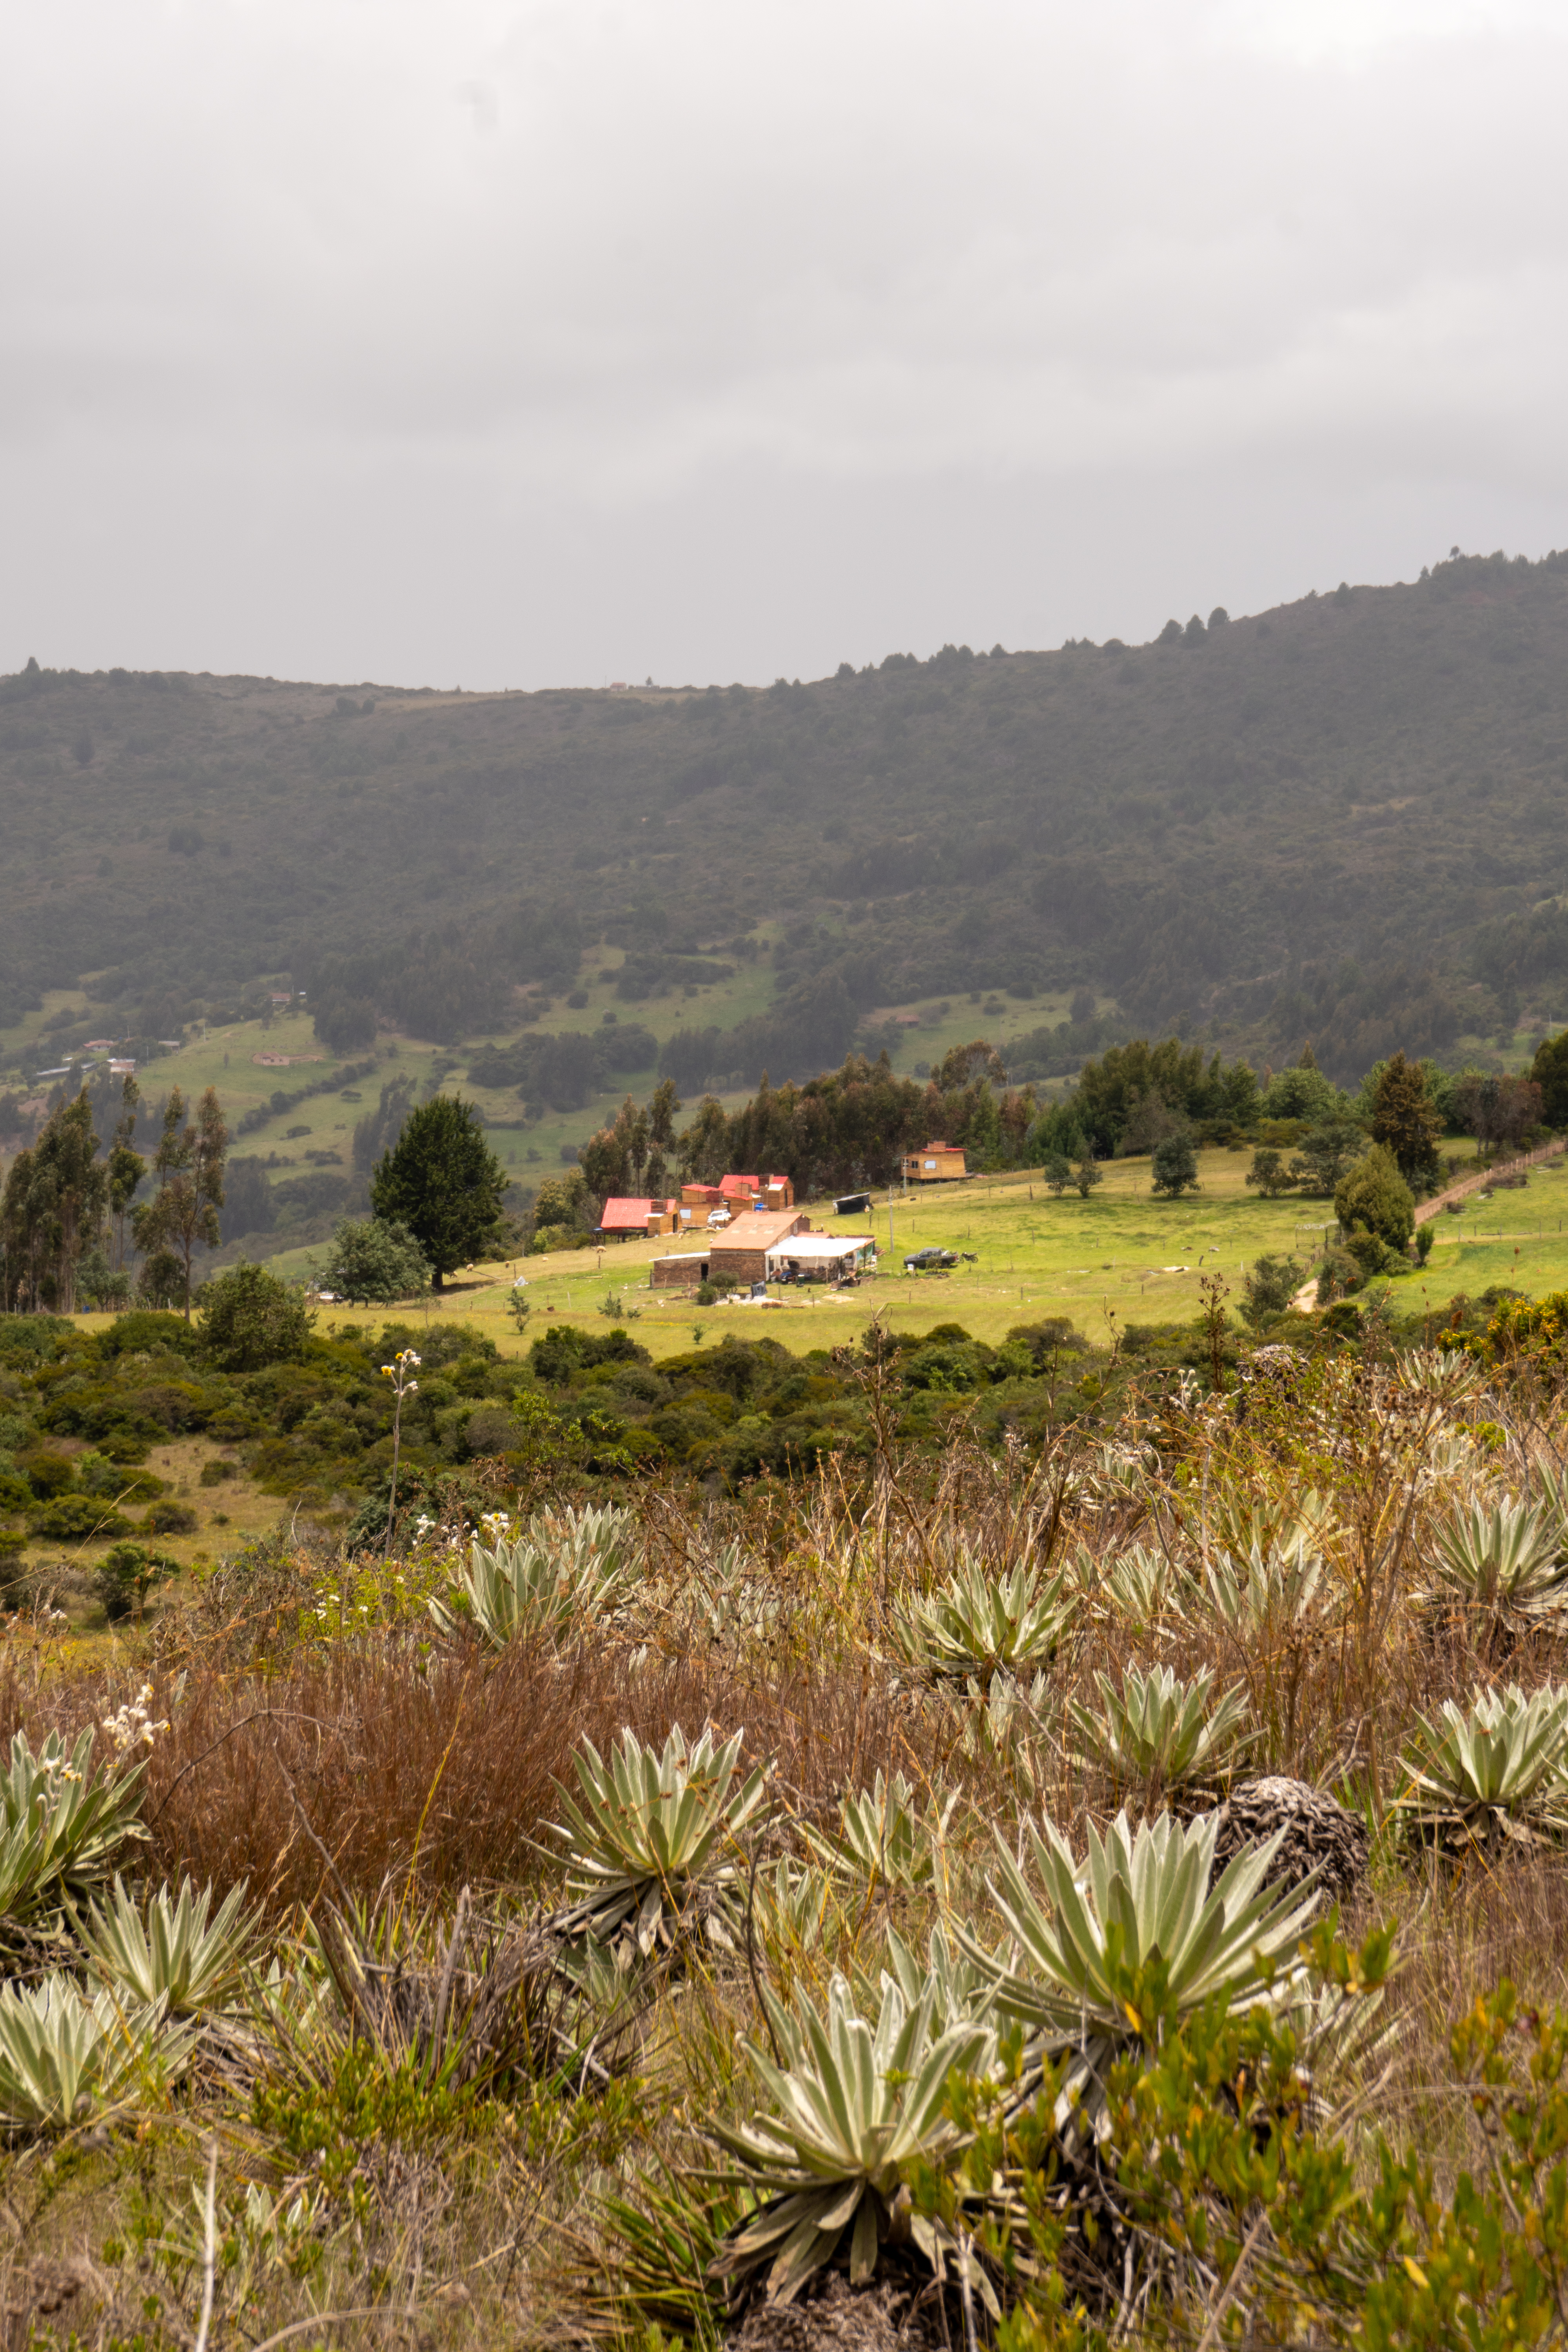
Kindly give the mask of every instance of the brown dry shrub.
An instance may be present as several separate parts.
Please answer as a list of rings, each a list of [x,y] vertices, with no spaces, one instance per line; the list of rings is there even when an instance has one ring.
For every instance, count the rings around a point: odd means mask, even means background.
[[[785,1663],[742,1675],[723,1656],[686,1653],[636,1661],[622,1648],[584,1644],[565,1655],[516,1643],[497,1656],[463,1643],[426,1656],[408,1643],[300,1653],[275,1674],[232,1676],[199,1670],[154,1681],[153,1714],[172,1719],[149,1760],[143,1815],[153,1837],[145,1857],[150,1873],[174,1880],[185,1870],[221,1891],[244,1879],[276,1909],[316,1899],[331,1865],[348,1892],[371,1897],[389,1873],[410,1873],[423,1896],[474,1886],[523,1887],[545,1874],[558,1782],[573,1786],[572,1752],[585,1737],[605,1752],[624,1727],[658,1744],[679,1721],[693,1737],[710,1721],[725,1733],[744,1727],[747,1760],[773,1759],[788,1809],[815,1814],[830,1807],[840,1788],[899,1768],[923,1781],[933,1769],[918,1717],[899,1708],[874,1676],[833,1664]],[[14,1683],[0,1692],[0,1723],[39,1738],[53,1724],[69,1732],[112,1704],[102,1684],[80,1680],[29,1695]]]

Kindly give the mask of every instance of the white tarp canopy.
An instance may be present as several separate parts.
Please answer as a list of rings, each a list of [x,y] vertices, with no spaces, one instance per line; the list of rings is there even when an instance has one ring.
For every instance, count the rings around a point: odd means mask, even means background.
[[[872,1236],[839,1236],[822,1234],[801,1234],[788,1237],[772,1246],[766,1253],[767,1259],[791,1261],[805,1264],[830,1264],[854,1258],[874,1247]]]

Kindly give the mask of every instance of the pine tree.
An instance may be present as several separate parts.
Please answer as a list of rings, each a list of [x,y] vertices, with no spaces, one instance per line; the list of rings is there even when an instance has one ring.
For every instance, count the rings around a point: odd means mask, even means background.
[[[438,1096],[410,1112],[395,1147],[376,1164],[370,1184],[371,1203],[376,1216],[405,1224],[432,1266],[434,1288],[441,1290],[446,1277],[497,1238],[508,1174],[486,1141],[472,1107],[457,1098]]]
[[[1387,1147],[1406,1183],[1426,1190],[1434,1186],[1438,1173],[1437,1139],[1442,1132],[1443,1119],[1427,1097],[1425,1074],[1418,1064],[1408,1063],[1402,1049],[1386,1063],[1378,1079],[1373,1099],[1373,1133],[1374,1142]]]

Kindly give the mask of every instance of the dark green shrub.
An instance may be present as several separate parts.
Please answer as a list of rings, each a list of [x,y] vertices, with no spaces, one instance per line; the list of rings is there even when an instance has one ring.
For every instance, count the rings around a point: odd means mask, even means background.
[[[221,1485],[237,1475],[235,1465],[226,1459],[217,1456],[205,1464],[200,1473],[199,1483],[205,1487],[212,1487]]]
[[[31,1516],[30,1526],[33,1535],[58,1541],[81,1541],[95,1537],[116,1537],[131,1533],[131,1523],[101,1498],[79,1494],[68,1494],[38,1507]]]
[[[251,1372],[271,1363],[298,1360],[304,1353],[314,1320],[301,1296],[259,1265],[240,1265],[204,1285],[197,1297],[202,1312],[201,1331],[205,1355],[221,1370],[239,1373]]]
[[[101,1356],[110,1359],[128,1353],[147,1353],[163,1348],[191,1358],[199,1352],[202,1335],[180,1316],[172,1313],[140,1309],[118,1317],[115,1321],[98,1336],[96,1344]]]
[[[75,1484],[75,1466],[69,1457],[60,1454],[41,1451],[24,1456],[18,1465],[30,1488],[32,1496],[39,1501],[47,1501],[65,1493]]]
[[[1246,1297],[1240,1310],[1244,1321],[1255,1331],[1288,1309],[1303,1278],[1303,1269],[1297,1260],[1266,1255],[1258,1257],[1244,1282]]]
[[[142,1527],[145,1533],[156,1535],[182,1535],[195,1532],[199,1524],[198,1515],[188,1507],[172,1500],[162,1500],[153,1506],[143,1517]]]
[[[1190,1135],[1184,1132],[1166,1138],[1155,1146],[1152,1159],[1152,1192],[1176,1199],[1187,1189],[1198,1189],[1197,1159]]]

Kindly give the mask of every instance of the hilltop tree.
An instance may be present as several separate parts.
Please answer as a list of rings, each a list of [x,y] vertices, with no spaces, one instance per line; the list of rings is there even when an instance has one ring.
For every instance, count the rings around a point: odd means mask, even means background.
[[[224,1169],[228,1137],[216,1090],[208,1087],[200,1097],[194,1122],[185,1123],[185,1100],[176,1086],[165,1104],[162,1131],[153,1164],[160,1184],[156,1194],[132,1213],[132,1229],[137,1248],[154,1265],[160,1296],[174,1295],[166,1260],[178,1266],[178,1287],[186,1320],[190,1320],[193,1258],[198,1244],[216,1249],[221,1239],[219,1212],[224,1201]]]
[[[662,1078],[648,1103],[647,1110],[649,1153],[646,1178],[650,1194],[663,1195],[668,1184],[668,1155],[676,1149],[674,1120],[682,1107],[673,1078]]]
[[[1454,1088],[1455,1110],[1460,1123],[1475,1133],[1484,1150],[1504,1148],[1519,1150],[1527,1134],[1541,1123],[1543,1107],[1543,1090],[1532,1076],[1466,1075]]]
[[[1310,1129],[1290,1163],[1290,1176],[1304,1192],[1330,1197],[1366,1148],[1366,1132],[1352,1120],[1331,1120]]]
[[[1429,1099],[1425,1074],[1419,1065],[1408,1062],[1402,1049],[1388,1060],[1378,1077],[1373,1097],[1372,1131],[1374,1142],[1387,1148],[1406,1184],[1426,1190],[1435,1184],[1438,1172],[1437,1139],[1442,1131],[1442,1117]]]
[[[498,1239],[508,1175],[485,1139],[473,1108],[456,1097],[439,1096],[409,1112],[396,1145],[376,1163],[370,1183],[371,1204],[376,1216],[405,1226],[431,1265],[433,1286],[439,1292],[446,1277]]]
[[[204,1284],[197,1294],[204,1352],[218,1370],[231,1373],[247,1373],[275,1362],[298,1360],[303,1354],[314,1321],[300,1295],[260,1265],[240,1264]]]
[[[1277,1149],[1260,1147],[1255,1150],[1252,1164],[1245,1175],[1245,1184],[1258,1187],[1266,1199],[1273,1199],[1290,1190],[1295,1181],[1294,1175],[1286,1169],[1282,1155]]]

